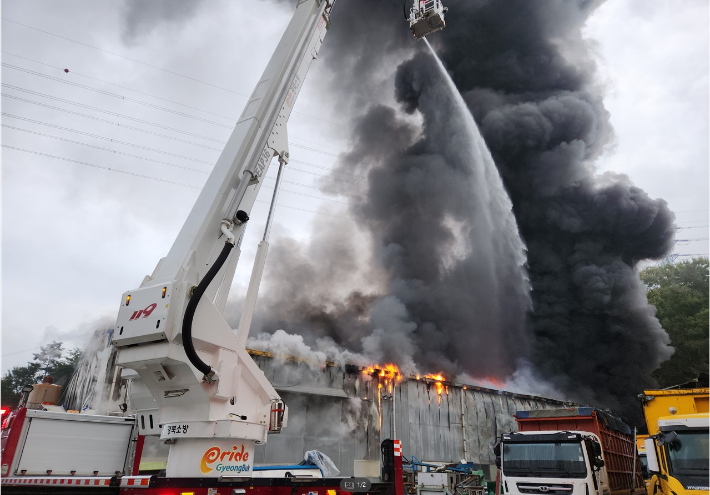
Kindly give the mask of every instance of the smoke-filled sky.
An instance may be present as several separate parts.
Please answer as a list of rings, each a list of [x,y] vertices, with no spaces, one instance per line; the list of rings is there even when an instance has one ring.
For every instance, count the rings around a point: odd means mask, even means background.
[[[261,326],[330,339],[356,351],[388,357],[407,356],[420,365],[438,363],[450,373],[507,374],[517,368],[516,357],[524,358],[562,390],[593,374],[602,384],[633,371],[644,375],[651,361],[616,369],[627,351],[663,355],[645,336],[661,338],[638,290],[631,265],[673,247],[668,234],[673,210],[679,227],[677,253],[707,254],[708,183],[707,4],[688,1],[682,10],[665,1],[635,2],[450,2],[449,28],[431,37],[490,146],[512,200],[528,255],[534,317],[526,323],[503,311],[512,321],[490,323],[481,298],[502,299],[476,281],[487,279],[518,280],[507,264],[490,265],[491,254],[476,250],[497,246],[470,228],[483,214],[480,197],[466,196],[465,176],[450,175],[467,162],[447,145],[460,139],[441,81],[421,43],[413,42],[401,17],[401,2],[340,1],[319,61],[309,75],[289,126],[294,160],[287,173],[259,309]],[[136,286],[168,250],[234,122],[289,19],[290,2],[166,2],[66,3],[3,2],[3,145],[3,178],[3,370],[26,362],[37,347],[54,338],[76,345],[100,321],[111,324],[120,293]],[[267,204],[256,203],[232,294],[243,293]],[[520,283],[496,289],[520,308]],[[591,346],[602,356],[603,369],[577,357]],[[621,381],[603,397],[617,397],[629,383]],[[587,381],[583,397],[596,401],[593,382]],[[593,178],[604,170],[629,176]],[[268,201],[270,181],[259,200]],[[669,208],[648,198],[664,198]]]

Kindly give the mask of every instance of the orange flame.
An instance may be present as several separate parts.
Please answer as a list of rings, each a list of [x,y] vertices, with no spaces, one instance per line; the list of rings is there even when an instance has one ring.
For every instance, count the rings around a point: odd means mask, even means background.
[[[495,377],[489,376],[481,377],[481,381],[480,385],[486,387],[493,388],[501,390],[505,388],[506,383]]]
[[[391,396],[397,383],[403,380],[402,374],[398,367],[394,364],[385,364],[383,365],[375,364],[362,369],[362,373],[377,378],[378,388],[378,392],[387,394]]]
[[[434,381],[434,385],[438,396],[438,402],[441,403],[441,396],[445,391],[448,395],[448,386],[446,386],[442,383],[445,379],[441,372],[437,374],[428,374],[424,375],[424,379],[429,379]]]
[[[362,369],[363,374],[384,378],[386,383],[388,383],[392,380],[401,381],[402,379],[402,374],[398,367],[393,364],[389,364],[381,365],[375,364]]]

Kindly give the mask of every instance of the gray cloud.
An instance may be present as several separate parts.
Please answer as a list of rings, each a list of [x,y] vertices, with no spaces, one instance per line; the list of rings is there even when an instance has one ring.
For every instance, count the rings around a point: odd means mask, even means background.
[[[148,35],[158,28],[168,25],[178,27],[189,21],[204,5],[205,0],[180,0],[160,1],[125,0],[123,7],[123,42],[130,45],[136,43],[137,39]]]

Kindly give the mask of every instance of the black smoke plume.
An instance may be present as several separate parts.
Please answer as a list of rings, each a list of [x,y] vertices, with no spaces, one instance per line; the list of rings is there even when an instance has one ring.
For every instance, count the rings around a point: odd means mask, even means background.
[[[673,352],[649,304],[634,268],[640,260],[661,257],[673,247],[674,217],[663,200],[653,200],[622,175],[595,175],[594,162],[613,137],[592,58],[580,33],[584,22],[602,2],[587,0],[448,0],[448,27],[430,37],[479,126],[509,194],[519,231],[527,250],[528,281],[521,277],[519,246],[496,231],[475,232],[489,205],[480,198],[470,175],[471,157],[463,156],[462,133],[430,54],[408,34],[399,0],[340,0],[335,4],[332,29],[325,41],[322,62],[334,74],[326,89],[353,115],[351,151],[341,157],[337,170],[367,175],[366,199],[354,202],[347,214],[356,219],[361,236],[349,235],[340,222],[323,222],[312,246],[275,245],[269,258],[259,320],[262,330],[300,332],[313,341],[322,336],[348,348],[432,370],[507,378],[523,360],[571,399],[614,409],[629,417],[636,416],[635,395],[652,383],[651,372]],[[357,282],[355,273],[372,282],[370,291],[341,294],[342,286]],[[503,230],[506,216],[498,209],[493,220]],[[533,304],[526,317],[528,289]],[[319,243],[338,239],[333,246]]]

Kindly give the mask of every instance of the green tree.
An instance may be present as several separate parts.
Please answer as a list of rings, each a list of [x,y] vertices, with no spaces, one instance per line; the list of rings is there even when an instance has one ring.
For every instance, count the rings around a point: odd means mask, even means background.
[[[33,360],[25,366],[15,367],[8,371],[1,381],[0,395],[3,406],[15,407],[20,401],[22,388],[28,384],[32,385],[41,382],[44,376],[49,375],[53,376],[55,384],[66,386],[73,375],[76,365],[81,358],[83,352],[77,348],[67,351],[63,347],[63,343],[55,341],[40,348],[40,352],[33,354]]]
[[[24,385],[37,383],[40,373],[40,364],[36,362],[30,362],[27,366],[15,367],[8,371],[1,381],[1,395],[2,405],[14,407],[18,404],[21,397],[21,392]]]
[[[648,301],[657,308],[657,318],[670,337],[672,346],[676,349],[674,355],[659,367],[654,374],[662,388],[688,382],[698,377],[698,373],[707,373],[709,361],[708,347],[709,343],[709,270],[708,258],[696,258],[691,260],[644,269],[639,275],[648,288]]]

